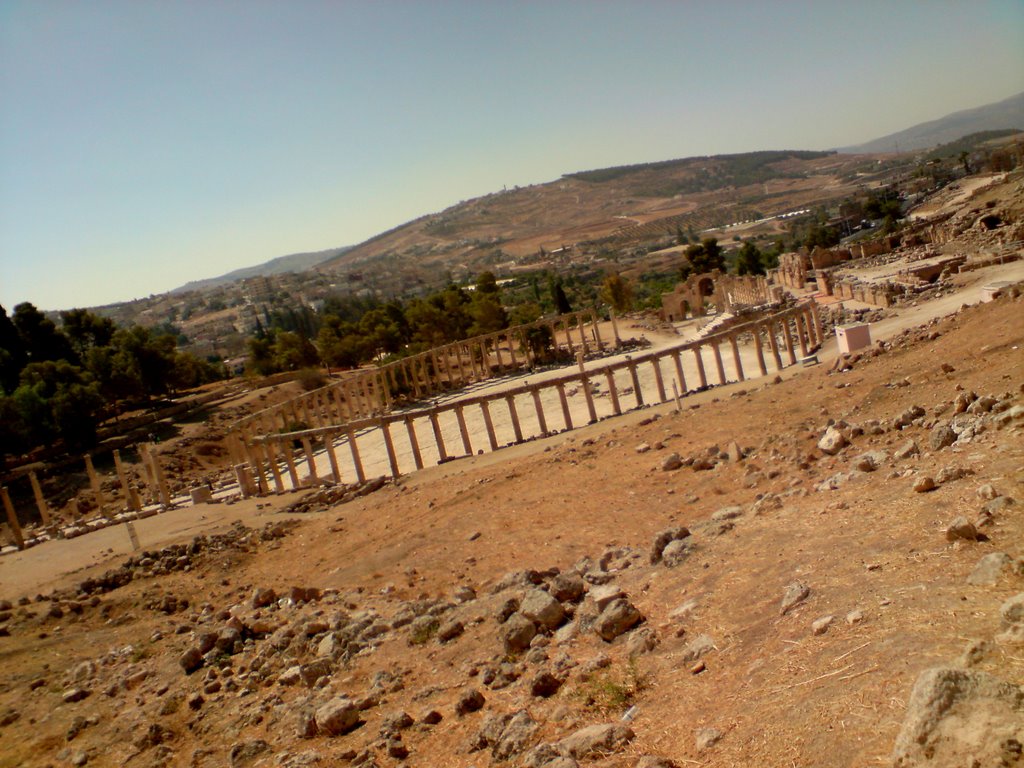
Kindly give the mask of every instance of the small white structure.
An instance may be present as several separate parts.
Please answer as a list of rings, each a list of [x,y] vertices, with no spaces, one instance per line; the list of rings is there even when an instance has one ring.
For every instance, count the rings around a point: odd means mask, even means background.
[[[869,324],[863,323],[856,323],[837,326],[835,329],[839,352],[842,354],[848,354],[853,351],[871,346],[871,340]]]
[[[980,301],[984,302],[991,302],[1000,296],[1004,290],[1012,284],[1010,281],[998,281],[984,285],[981,289]]]

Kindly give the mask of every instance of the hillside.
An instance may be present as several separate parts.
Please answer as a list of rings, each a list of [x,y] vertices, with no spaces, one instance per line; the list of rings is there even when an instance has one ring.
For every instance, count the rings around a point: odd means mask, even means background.
[[[953,113],[864,143],[839,149],[840,153],[889,153],[897,151],[906,152],[923,150],[954,141],[966,135],[986,131],[1013,129],[1024,130],[1024,91],[999,102]]]
[[[216,277],[191,281],[167,293],[176,294],[194,291],[200,291],[225,285],[248,278],[273,276],[294,272],[302,272],[345,253],[351,247],[345,246],[314,252],[292,254],[275,258],[261,264],[232,271]]]
[[[827,326],[870,312],[872,345],[842,357],[830,336],[810,363],[720,386],[480,455],[474,453],[370,485],[314,488],[244,499],[228,488],[222,501],[183,506],[69,539],[56,539],[0,557],[0,660],[0,766],[106,765],[257,768],[323,766],[470,768],[858,767],[931,768],[1019,765],[1024,734],[1024,355],[1021,177],[979,177],[971,190],[949,189],[936,202],[943,252],[1000,255],[926,285],[909,301],[880,310],[820,295]],[[185,487],[232,475],[233,457],[223,443],[227,424],[299,391],[294,382],[237,392],[203,416],[191,416],[156,447],[172,481]],[[846,263],[863,277],[894,266],[887,256]],[[647,318],[618,318],[623,335],[655,335]],[[1002,295],[981,304],[981,287],[1003,281]],[[924,247],[912,246],[902,256],[919,261]]]

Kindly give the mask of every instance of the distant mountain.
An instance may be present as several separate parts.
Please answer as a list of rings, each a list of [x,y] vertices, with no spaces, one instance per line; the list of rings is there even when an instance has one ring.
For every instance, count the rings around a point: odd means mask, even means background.
[[[301,272],[341,255],[350,250],[352,246],[345,246],[314,252],[285,255],[255,266],[239,269],[217,277],[189,282],[169,292],[173,294],[199,290],[206,290],[236,281],[259,276],[270,276],[293,272]]]
[[[893,152],[898,148],[901,152],[929,149],[938,145],[952,142],[966,135],[983,131],[1010,129],[1024,130],[1024,91],[1003,101],[976,108],[953,113],[939,119],[919,124],[901,131],[859,145],[840,148],[839,153],[870,153]]]

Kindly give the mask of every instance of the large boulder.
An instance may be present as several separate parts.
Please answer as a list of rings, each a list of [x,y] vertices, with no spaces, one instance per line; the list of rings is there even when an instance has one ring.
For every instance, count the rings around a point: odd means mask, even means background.
[[[907,707],[907,713],[895,743],[893,754],[893,768],[909,768],[916,766],[1010,765],[1019,757],[1020,744],[1024,742],[1024,689],[980,672],[949,668],[932,668],[921,673],[914,685]],[[1016,748],[1017,754],[1008,754]]]
[[[536,625],[520,613],[515,612],[503,624],[500,632],[504,648],[506,653],[517,653],[527,649],[537,632]]]
[[[824,453],[828,455],[835,455],[847,445],[848,441],[841,431],[834,426],[829,426],[818,442],[818,448]]]
[[[582,728],[555,743],[554,748],[564,756],[575,758],[584,758],[612,753],[622,749],[635,738],[635,734],[628,726],[617,723],[592,725]]]

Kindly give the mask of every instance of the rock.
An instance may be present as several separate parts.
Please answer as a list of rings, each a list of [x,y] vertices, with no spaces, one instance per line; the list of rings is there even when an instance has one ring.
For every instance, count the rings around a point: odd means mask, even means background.
[[[1024,644],[1024,623],[1018,623],[1012,625],[1002,632],[995,635],[995,641],[1002,645],[1020,646]]]
[[[546,592],[539,589],[532,589],[524,596],[520,603],[519,612],[528,619],[547,630],[555,630],[564,620],[564,610],[559,602]]]
[[[794,582],[785,588],[783,597],[780,608],[780,615],[784,615],[801,603],[810,595],[810,588],[799,582]]]
[[[230,764],[232,768],[239,768],[250,765],[255,759],[270,749],[269,744],[265,741],[261,739],[250,741],[237,743],[231,746],[229,754]]]
[[[698,728],[695,732],[695,746],[698,752],[702,752],[714,746],[720,741],[724,734],[719,730],[715,728]]]
[[[896,740],[892,756],[894,768],[930,765],[1005,765],[1003,750],[1009,739],[1020,744],[1021,724],[1024,720],[1024,692],[1020,687],[980,672],[946,668],[933,668],[921,673],[913,687],[907,707],[907,713]]]
[[[669,568],[674,568],[682,564],[687,559],[694,549],[693,543],[688,539],[678,539],[669,543],[665,548],[662,554],[662,561],[665,566]]]
[[[191,674],[203,666],[204,661],[203,654],[198,648],[193,646],[186,650],[179,659],[179,664],[186,674]]]
[[[856,469],[862,472],[871,472],[875,471],[885,463],[887,459],[886,453],[882,451],[871,451],[860,455],[854,461],[854,465]]]
[[[710,520],[717,522],[733,520],[743,516],[744,512],[742,506],[729,506],[720,509],[713,513]]]
[[[645,442],[637,445],[635,449],[636,453],[640,454],[648,452],[651,450],[651,446]]]
[[[565,756],[575,758],[584,758],[612,753],[622,749],[635,738],[634,732],[627,726],[617,723],[613,724],[600,724],[584,727],[557,742],[554,746],[558,752]]]
[[[504,649],[506,654],[520,652],[528,648],[537,631],[535,624],[517,611],[511,615],[503,624],[500,633]]]
[[[824,453],[828,455],[835,455],[847,445],[848,441],[841,431],[834,426],[829,426],[817,444],[819,449]]]
[[[589,591],[589,598],[600,613],[605,607],[613,601],[626,596],[620,587],[613,584],[599,585]]]
[[[497,739],[491,743],[491,750],[492,758],[496,761],[505,761],[525,751],[529,743],[534,737],[540,726],[525,709],[515,712],[505,723]]]
[[[537,674],[530,682],[530,692],[532,696],[546,698],[551,696],[557,693],[562,684],[562,680],[546,670]]]
[[[667,545],[674,541],[683,539],[690,536],[690,531],[685,527],[680,526],[667,529],[657,534],[652,543],[649,560],[652,565],[661,562],[662,558],[663,552]]]
[[[265,607],[275,602],[277,598],[276,592],[271,588],[256,588],[253,593],[251,600],[251,605],[253,609]]]
[[[821,635],[826,633],[834,621],[834,616],[829,615],[820,618],[814,621],[811,626],[813,636],[814,635]]]
[[[855,609],[847,613],[845,620],[848,625],[854,625],[863,621],[864,615],[860,609]]]
[[[939,485],[958,480],[971,474],[971,471],[960,467],[945,467],[937,474],[936,481]]]
[[[382,722],[379,731],[382,737],[393,735],[412,726],[414,722],[413,718],[404,711],[400,711],[391,714],[385,717]]]
[[[419,718],[419,722],[426,725],[435,725],[441,722],[443,718],[442,714],[436,710],[431,709],[423,712]]]
[[[644,627],[631,633],[626,642],[626,653],[631,658],[650,652],[657,646],[657,638],[653,630],[649,627]]]
[[[986,515],[993,515],[1006,510],[1015,504],[1014,498],[1006,496],[998,496],[984,505],[983,510]]]
[[[929,437],[929,443],[932,450],[937,451],[949,446],[956,442],[957,438],[956,432],[948,425],[943,424],[937,426],[932,429]]]
[[[594,624],[594,630],[605,642],[610,642],[633,627],[641,621],[643,617],[639,610],[625,598],[617,598],[607,605],[597,618]]]
[[[62,700],[66,703],[78,703],[91,695],[91,689],[75,687],[65,690],[62,695]]]
[[[320,732],[329,736],[336,736],[344,734],[356,727],[359,721],[359,710],[354,701],[345,697],[336,697],[319,707],[315,714],[315,721],[317,728]]]
[[[483,695],[479,690],[473,689],[465,689],[460,694],[455,705],[455,714],[461,717],[465,715],[479,710],[484,706],[486,701]]]
[[[933,478],[929,476],[917,476],[913,485],[913,491],[919,493],[929,492],[935,489],[937,486]]]
[[[1000,552],[984,555],[978,562],[967,579],[968,584],[977,586],[990,585],[996,584],[1004,571],[1013,561],[1007,554]]]
[[[454,619],[441,624],[437,631],[437,637],[439,642],[446,643],[463,634],[465,628],[462,622]]]
[[[299,672],[300,678],[305,685],[312,687],[316,685],[317,681],[321,678],[330,676],[333,670],[333,663],[328,659],[321,659],[299,666]]]
[[[576,602],[584,595],[585,589],[585,584],[582,577],[577,573],[573,571],[559,574],[551,581],[549,588],[550,593],[555,599],[561,602]]]
[[[702,634],[692,640],[683,651],[681,657],[681,663],[685,664],[696,661],[711,651],[716,649],[715,641],[710,635]]]
[[[674,471],[680,469],[683,465],[682,460],[678,453],[672,453],[664,457],[661,464],[661,469],[664,471]]]
[[[647,755],[640,758],[633,768],[679,768],[678,764],[668,758]]]
[[[894,458],[900,460],[904,460],[913,456],[919,455],[920,452],[917,443],[913,440],[909,440],[894,452]]]
[[[974,542],[978,540],[978,533],[976,527],[963,516],[959,516],[952,521],[946,530],[945,535],[948,541],[964,540]]]
[[[1004,625],[1010,625],[1020,623],[1024,623],[1024,593],[1020,593],[1008,599],[1001,605],[1000,612],[1001,618]]]
[[[979,498],[986,500],[991,500],[996,498],[1000,495],[991,484],[984,484],[978,488],[976,492]]]

